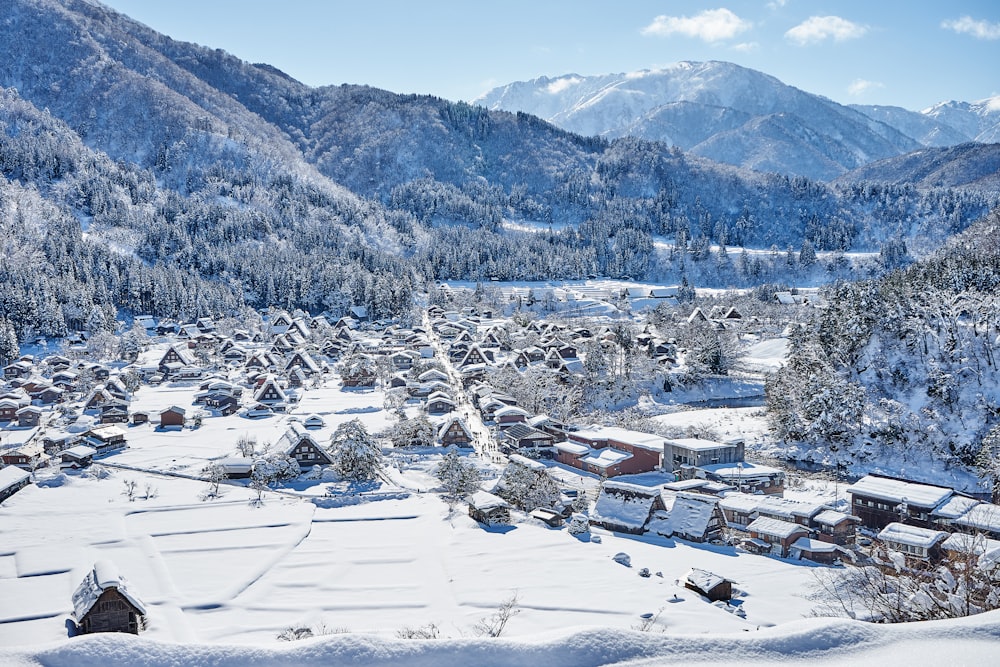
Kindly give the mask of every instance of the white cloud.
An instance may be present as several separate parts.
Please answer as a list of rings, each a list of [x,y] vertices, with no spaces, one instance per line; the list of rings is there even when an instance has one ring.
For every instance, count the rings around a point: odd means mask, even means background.
[[[676,34],[702,39],[707,42],[716,42],[729,39],[751,28],[752,23],[742,19],[728,9],[724,8],[703,11],[693,16],[670,16],[662,15],[655,17],[652,23],[641,30],[641,34],[649,36],[659,36],[664,37]]]
[[[759,42],[745,42],[743,43],[736,44],[731,47],[734,51],[743,52],[749,52],[756,51],[759,47]]]
[[[1000,39],[1000,23],[994,23],[984,20],[976,20],[968,16],[963,16],[956,20],[946,21],[942,22],[941,27],[945,29],[949,29],[960,34],[968,34],[978,39],[991,40],[995,40]]]
[[[558,79],[549,84],[545,89],[548,94],[557,94],[562,92],[569,88],[578,84],[582,81],[580,78],[574,77],[567,77]]]
[[[767,3],[767,7],[772,10],[776,10],[782,8],[787,4],[787,0],[773,0]]]
[[[802,46],[820,42],[830,39],[838,42],[862,37],[869,31],[867,26],[855,23],[837,16],[813,16],[800,24],[788,30],[785,34],[786,38]]]
[[[884,84],[880,82],[866,80],[858,78],[854,80],[848,87],[848,92],[851,96],[858,97],[871,90],[884,88]]]

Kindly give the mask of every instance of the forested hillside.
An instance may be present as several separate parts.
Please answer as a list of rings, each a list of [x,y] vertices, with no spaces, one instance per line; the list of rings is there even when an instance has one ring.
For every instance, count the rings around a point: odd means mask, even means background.
[[[599,274],[727,287],[772,282],[817,282],[885,271],[969,224],[997,202],[996,192],[921,188],[856,182],[836,189],[807,179],[755,173],[713,163],[658,143],[626,138],[611,142],[569,134],[532,116],[499,112],[425,96],[404,96],[359,85],[311,89],[267,65],[246,63],[223,52],[172,40],[94,2],[83,0],[9,0],[0,29],[0,192],[3,197],[5,295],[1,312],[22,338],[80,328],[90,319],[111,323],[116,310],[184,318],[275,305],[341,314],[352,304],[368,306],[375,318],[407,313],[415,291],[434,279],[551,279]],[[858,266],[833,255],[817,263],[815,252],[882,251],[881,260]]]
[[[931,258],[879,279],[833,285],[828,294],[829,303],[812,324],[795,334],[788,365],[768,385],[768,410],[776,435],[791,445],[790,457],[830,465],[841,464],[869,470],[892,466],[895,470],[925,471],[933,461],[945,479],[949,468],[982,462],[983,439],[1000,421],[1000,376],[996,348],[1000,334],[1000,212],[994,212],[952,240]]]

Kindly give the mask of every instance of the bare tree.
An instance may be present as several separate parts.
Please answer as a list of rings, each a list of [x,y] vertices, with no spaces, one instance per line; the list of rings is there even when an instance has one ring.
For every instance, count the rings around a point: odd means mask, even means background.
[[[248,435],[243,435],[236,441],[236,448],[242,457],[252,458],[257,452],[257,441],[255,437]]]
[[[210,488],[205,497],[213,498],[219,497],[221,483],[227,479],[228,475],[224,467],[216,461],[207,466],[203,471],[206,479],[210,483]]]
[[[472,628],[478,635],[496,638],[501,636],[509,621],[520,612],[518,592],[514,591],[508,598],[501,602],[495,612],[488,616],[481,618]]]

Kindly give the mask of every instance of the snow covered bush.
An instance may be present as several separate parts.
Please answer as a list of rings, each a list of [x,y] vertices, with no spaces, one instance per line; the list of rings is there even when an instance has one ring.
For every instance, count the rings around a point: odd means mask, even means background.
[[[590,526],[589,519],[585,514],[579,513],[574,513],[571,518],[567,528],[567,531],[572,535],[583,535],[590,532]]]

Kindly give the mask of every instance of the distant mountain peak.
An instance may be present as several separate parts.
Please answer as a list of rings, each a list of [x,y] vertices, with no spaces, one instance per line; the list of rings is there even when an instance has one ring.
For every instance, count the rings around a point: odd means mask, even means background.
[[[791,86],[770,75],[726,61],[681,61],[659,68],[600,75],[569,74],[511,83],[491,90],[473,101],[494,110],[520,111],[537,115],[569,131],[611,138],[630,136],[667,142],[697,154],[734,165],[822,179],[831,178],[875,160],[893,157],[926,146],[947,146],[972,141],[988,141],[995,122],[989,122],[992,113],[1000,110],[1000,96],[973,104],[954,102],[938,105],[921,113],[890,106],[846,106]],[[756,134],[761,126],[753,120],[765,118],[781,141],[780,151]],[[738,118],[743,125],[733,126]]]

